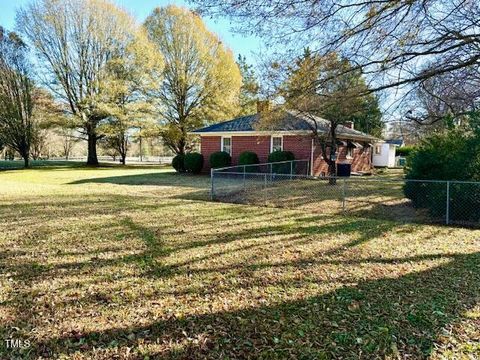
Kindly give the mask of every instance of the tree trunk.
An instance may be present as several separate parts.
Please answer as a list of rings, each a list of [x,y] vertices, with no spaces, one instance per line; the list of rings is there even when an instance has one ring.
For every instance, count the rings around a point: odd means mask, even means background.
[[[126,156],[125,155],[121,155],[121,164],[124,165],[126,164]]]
[[[92,166],[98,166],[99,164],[97,154],[97,135],[95,130],[90,128],[86,131],[88,131],[88,150],[87,165]]]
[[[334,185],[336,184],[336,177],[335,179],[336,173],[336,162],[334,161],[329,161],[328,164],[328,176],[330,177],[329,180],[329,184]]]
[[[25,168],[29,168],[29,157],[30,156],[26,155],[24,157],[24,166]]]

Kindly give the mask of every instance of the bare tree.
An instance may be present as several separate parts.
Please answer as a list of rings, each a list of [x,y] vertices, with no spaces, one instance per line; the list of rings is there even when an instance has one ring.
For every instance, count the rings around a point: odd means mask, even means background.
[[[0,27],[0,135],[3,143],[20,154],[24,160],[24,164],[27,169],[29,165],[30,151],[33,134],[34,85],[31,79],[31,65],[27,59],[27,49],[24,43],[15,33],[6,31]]]
[[[105,0],[34,0],[31,4],[19,10],[17,17],[18,26],[37,51],[42,66],[40,75],[45,77],[45,82],[57,97],[65,102],[69,110],[73,114],[82,133],[88,141],[88,165],[98,165],[96,144],[101,135],[97,129],[99,125],[108,115],[100,108],[102,91],[105,80],[105,67],[110,61],[124,54],[124,49],[134,40],[136,27],[132,18],[124,11]]]
[[[401,1],[379,0],[270,0],[266,1],[244,0],[190,0],[198,6],[198,11],[202,13],[227,15],[237,20],[239,30],[263,36],[268,45],[281,45],[282,55],[288,57],[298,54],[298,50],[308,45],[316,53],[323,55],[335,51],[350,59],[354,65],[349,71],[360,69],[368,76],[371,83],[369,91],[379,91],[392,88],[403,88],[402,92],[407,93],[417,87],[425,80],[467,68],[478,68],[480,61],[480,2],[460,0],[421,0]],[[318,86],[317,82],[312,82],[312,86]]]
[[[34,125],[32,129],[32,134],[30,152],[31,156],[33,160],[38,160],[45,152],[47,146],[47,142],[48,138],[47,130],[42,128],[38,123],[34,122]]]
[[[460,125],[462,121],[466,120],[471,111],[476,110],[480,104],[480,73],[478,68],[468,67],[452,72],[440,75],[421,81],[418,87],[415,91],[409,94],[409,103],[412,104],[406,111],[406,119],[413,121],[422,125],[428,125],[429,128],[437,128],[436,123],[442,123],[439,125],[449,126],[448,122],[454,122],[449,125]]]
[[[79,141],[77,137],[75,136],[74,132],[75,130],[68,128],[65,127],[57,129],[57,133],[60,135],[61,139],[61,144],[63,152],[63,154],[66,160],[69,160],[69,158],[75,144]]]

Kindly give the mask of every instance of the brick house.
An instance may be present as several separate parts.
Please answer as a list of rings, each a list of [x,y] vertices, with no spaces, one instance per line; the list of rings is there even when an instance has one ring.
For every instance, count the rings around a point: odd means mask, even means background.
[[[227,121],[215,124],[191,132],[201,137],[201,152],[204,157],[204,172],[210,171],[209,157],[213,153],[219,151],[226,151],[232,156],[232,165],[236,165],[240,154],[245,151],[254,151],[262,164],[268,162],[268,155],[275,150],[291,151],[297,160],[310,160],[310,174],[317,176],[327,173],[327,164],[323,159],[320,146],[315,141],[311,131],[312,121],[311,116],[307,117],[293,111],[286,111],[284,118],[275,126],[274,130],[266,131],[256,129],[261,113],[240,117]],[[372,166],[372,143],[379,140],[374,137],[354,129],[352,123],[337,127],[337,163],[350,163],[352,167],[352,172],[363,173],[371,172]],[[328,131],[329,122],[317,117],[313,117],[320,131]]]

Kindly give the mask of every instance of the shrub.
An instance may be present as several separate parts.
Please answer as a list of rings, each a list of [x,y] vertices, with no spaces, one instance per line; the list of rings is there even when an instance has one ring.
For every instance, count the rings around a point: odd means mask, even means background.
[[[436,134],[425,139],[408,158],[406,170],[406,179],[429,180],[480,180],[480,133],[456,129],[440,134]],[[432,216],[443,217],[446,213],[446,186],[444,182],[436,183],[407,181],[404,187],[404,194],[411,200],[414,207],[428,209]],[[454,221],[480,221],[480,214],[477,210],[480,206],[480,185],[476,184],[452,183],[450,187],[450,200],[449,204],[450,212],[450,219]]]
[[[268,162],[277,162],[286,161],[295,160],[294,154],[292,152],[288,151],[275,151],[271,153],[270,153],[268,157]]]
[[[259,163],[259,159],[256,153],[249,151],[243,151],[239,156],[238,164],[241,165],[246,165],[257,164]]]
[[[203,155],[193,152],[195,153],[189,153],[185,155],[184,160],[184,164],[185,170],[189,173],[197,174],[201,172],[203,165]]]
[[[184,155],[180,154],[177,154],[172,160],[172,165],[175,170],[180,173],[181,173],[185,172],[184,161]]]
[[[257,166],[250,166],[252,165],[259,164],[259,159],[256,153],[249,151],[243,151],[239,156],[238,164],[239,166],[246,165],[251,165],[245,167],[245,171],[248,172],[259,172],[259,167]]]
[[[268,157],[268,162],[272,163],[275,162],[292,161],[296,159],[293,153],[289,151],[275,151],[270,153]],[[290,163],[285,163],[281,164],[276,164],[272,165],[272,172],[279,174],[290,174],[292,170]],[[295,169],[293,169],[293,173],[295,173]]]
[[[209,158],[211,168],[219,168],[226,167],[231,165],[231,155],[226,152],[222,151],[218,151],[211,154]]]
[[[400,147],[396,148],[396,156],[398,156],[407,157],[411,155],[415,149],[413,146],[403,146],[405,147]]]

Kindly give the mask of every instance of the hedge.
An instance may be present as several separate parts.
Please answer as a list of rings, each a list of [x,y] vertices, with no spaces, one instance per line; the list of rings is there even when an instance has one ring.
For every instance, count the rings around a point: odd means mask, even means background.
[[[209,158],[210,166],[213,168],[219,168],[226,167],[231,165],[231,157],[229,153],[223,151],[219,151],[211,154]]]
[[[180,173],[186,172],[185,171],[184,162],[184,155],[182,154],[177,154],[172,160],[172,165],[175,170]]]
[[[445,180],[455,180],[474,181],[480,179],[480,156],[471,156],[475,154],[480,154],[480,133],[466,131],[458,129],[428,137],[420,144],[407,160],[406,179],[427,180],[444,180],[440,183],[430,182],[406,181],[404,188],[405,196],[411,200],[414,207],[428,210],[430,215],[442,219],[446,213],[446,198],[447,192]],[[449,209],[451,221],[480,221],[480,186],[476,184],[456,183],[451,183],[449,191],[450,196]]]
[[[259,172],[259,167],[257,166],[252,166],[252,165],[259,164],[259,160],[258,156],[255,152],[247,151],[243,151],[239,156],[238,165],[240,166],[245,165],[249,165],[251,166],[245,166],[245,171],[248,172]]]
[[[204,161],[203,157],[204,156],[199,153],[198,153],[192,152],[194,153],[189,153],[184,156],[184,165],[185,169],[188,173],[199,174],[201,171],[203,167],[203,161]]]
[[[398,156],[407,157],[411,155],[415,149],[413,146],[405,146],[403,147],[397,147],[396,150],[396,156]]]
[[[268,162],[271,163],[289,161],[295,160],[295,157],[293,153],[289,151],[275,151],[270,153],[268,157]],[[289,163],[277,164],[272,165],[272,172],[278,174],[289,174],[292,172],[291,163],[287,162]],[[293,168],[293,173],[295,173],[295,168]]]

